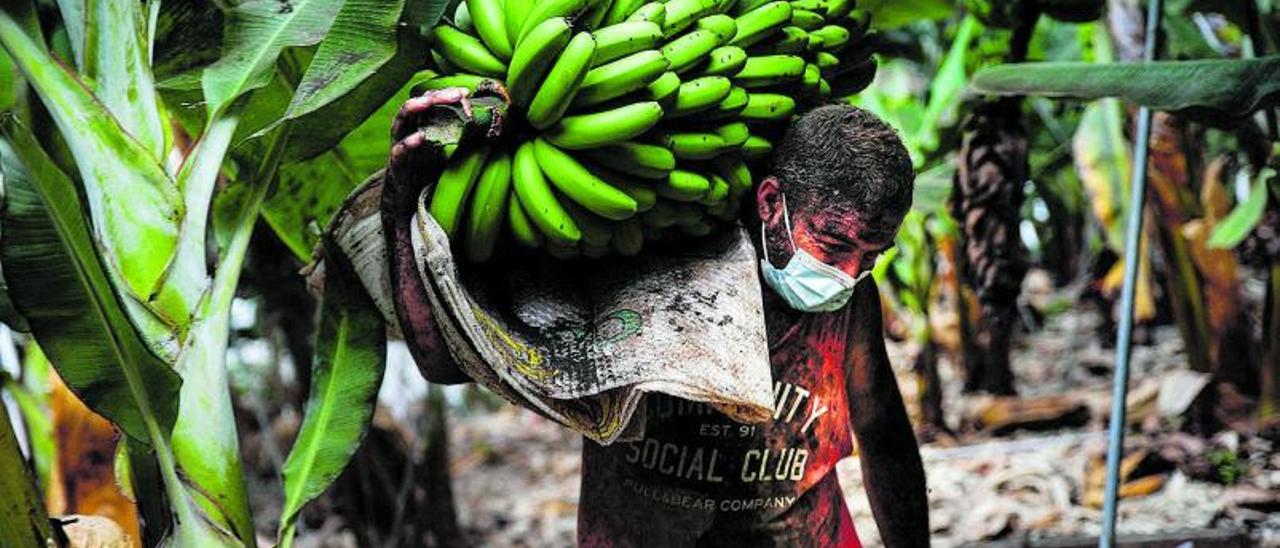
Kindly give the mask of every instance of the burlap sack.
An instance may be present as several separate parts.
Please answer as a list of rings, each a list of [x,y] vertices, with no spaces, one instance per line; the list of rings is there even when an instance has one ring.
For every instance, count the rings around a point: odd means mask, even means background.
[[[478,383],[512,401],[540,413],[602,444],[637,438],[643,431],[643,413],[635,414],[646,393],[657,392],[712,405],[740,422],[766,421],[772,410],[772,387],[755,254],[744,231],[738,228],[678,250],[647,251],[640,258],[569,262],[532,257],[495,268],[455,261],[445,233],[425,210],[430,188],[423,193],[414,222],[413,240],[418,265],[446,343],[461,368]],[[349,257],[389,324],[395,325],[384,243],[377,208],[381,180],[375,179],[360,188],[335,220],[331,233]]]

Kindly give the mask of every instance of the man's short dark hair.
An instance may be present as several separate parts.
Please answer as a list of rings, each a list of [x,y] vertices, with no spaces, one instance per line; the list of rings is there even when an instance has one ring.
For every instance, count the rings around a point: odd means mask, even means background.
[[[772,173],[780,182],[789,204],[803,208],[819,208],[836,200],[850,202],[865,224],[865,240],[888,240],[896,232],[897,224],[911,206],[915,174],[912,162],[896,131],[873,114],[853,106],[841,104],[823,106],[804,115],[793,123],[773,156]]]

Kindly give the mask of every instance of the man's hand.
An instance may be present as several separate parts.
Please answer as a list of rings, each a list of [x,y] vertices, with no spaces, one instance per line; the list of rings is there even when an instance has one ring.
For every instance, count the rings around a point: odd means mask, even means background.
[[[846,391],[849,399],[852,427],[859,443],[859,454],[867,495],[885,546],[912,548],[929,546],[929,531],[925,477],[919,451],[885,347],[878,289],[871,279],[859,284],[850,304],[856,311],[846,371]]]
[[[392,143],[380,206],[389,259],[391,263],[390,274],[395,311],[407,344],[420,371],[428,381],[443,384],[459,384],[470,380],[458,367],[439,332],[426,290],[418,271],[410,236],[412,216],[419,196],[427,182],[436,180],[445,166],[442,143],[429,138],[428,128],[433,121],[442,119],[435,116],[437,109],[448,108],[468,121],[473,113],[469,90],[462,88],[451,88],[427,93],[408,100],[398,112],[392,126]]]
[[[430,91],[418,97],[411,98],[403,104],[392,123],[391,136],[393,145],[390,152],[387,171],[396,194],[408,194],[397,198],[410,198],[397,205],[410,211],[413,206],[412,202],[420,191],[424,181],[431,180],[426,175],[439,173],[443,166],[443,157],[441,144],[429,141],[425,128],[428,121],[428,114],[433,108],[451,105],[457,106],[469,118],[472,114],[470,91],[464,88],[449,88],[441,90]]]

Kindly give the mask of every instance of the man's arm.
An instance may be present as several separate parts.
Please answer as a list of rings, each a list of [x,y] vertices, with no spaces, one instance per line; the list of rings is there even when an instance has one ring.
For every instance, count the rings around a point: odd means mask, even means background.
[[[863,478],[871,508],[885,545],[892,548],[929,546],[928,510],[924,470],[911,425],[885,349],[879,293],[874,281],[868,280],[858,285],[851,304],[855,309],[846,374],[846,391],[849,399],[852,427],[858,440]]]
[[[440,147],[426,138],[419,128],[429,110],[435,106],[460,104],[470,111],[466,89],[447,89],[431,92],[408,100],[397,114],[392,127],[392,147],[380,206],[384,233],[391,264],[390,277],[396,314],[408,347],[422,375],[430,382],[441,384],[458,384],[472,381],[459,368],[446,346],[437,326],[426,290],[418,271],[410,237],[411,223],[418,197],[426,182],[437,179],[444,166],[444,157]]]

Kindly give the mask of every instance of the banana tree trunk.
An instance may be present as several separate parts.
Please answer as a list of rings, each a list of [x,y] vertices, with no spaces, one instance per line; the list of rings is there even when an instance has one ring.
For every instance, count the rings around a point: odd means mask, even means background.
[[[1028,177],[1028,142],[1022,122],[1020,99],[1001,99],[979,104],[964,122],[964,135],[955,182],[953,214],[961,225],[961,271],[966,282],[976,292],[981,313],[968,338],[965,351],[966,389],[1007,395],[1015,393],[1009,353],[1017,317],[1016,302],[1027,267],[1019,235],[1024,184]]]
[[[1273,262],[1268,271],[1268,284],[1264,317],[1264,347],[1265,351],[1260,370],[1261,395],[1258,414],[1260,418],[1268,419],[1280,414],[1280,263]]]
[[[419,473],[418,483],[425,491],[423,504],[418,513],[423,517],[423,530],[433,538],[435,546],[446,548],[466,546],[460,530],[449,470],[449,440],[447,424],[447,409],[442,388],[432,384],[427,395],[424,436],[425,447]]]

